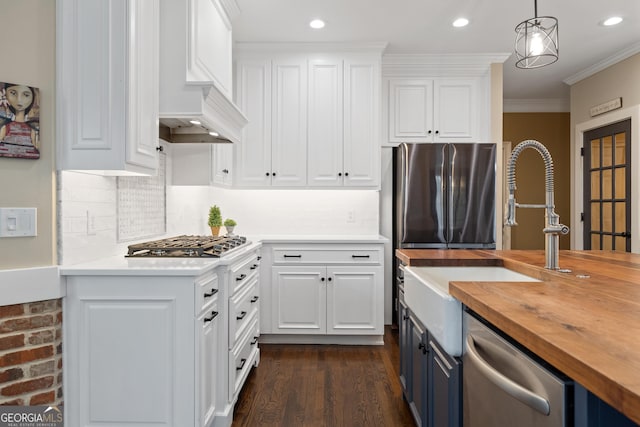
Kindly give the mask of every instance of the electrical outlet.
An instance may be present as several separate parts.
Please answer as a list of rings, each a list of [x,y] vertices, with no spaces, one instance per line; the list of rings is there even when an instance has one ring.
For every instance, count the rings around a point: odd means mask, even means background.
[[[87,210],[87,235],[95,235],[97,234],[96,225],[96,220],[95,215],[91,211]]]
[[[355,223],[355,218],[354,211],[348,211],[347,216],[347,223]]]

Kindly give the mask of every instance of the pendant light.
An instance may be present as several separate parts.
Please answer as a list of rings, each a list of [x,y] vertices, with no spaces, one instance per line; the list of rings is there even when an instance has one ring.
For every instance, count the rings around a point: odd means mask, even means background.
[[[537,12],[537,0],[534,0],[534,18],[526,20],[517,25],[515,29],[517,35],[515,43],[515,51],[517,59],[516,63],[516,67],[526,69],[539,68],[553,63],[558,60],[558,20],[554,17],[546,16],[538,17]]]

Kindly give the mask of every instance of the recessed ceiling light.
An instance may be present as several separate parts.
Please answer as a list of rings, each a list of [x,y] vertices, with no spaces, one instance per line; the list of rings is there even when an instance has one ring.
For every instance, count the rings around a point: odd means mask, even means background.
[[[325,27],[325,23],[323,20],[319,19],[315,19],[311,21],[310,20],[309,26],[314,29],[321,29]]]
[[[623,19],[620,17],[615,16],[607,19],[601,23],[605,26],[611,26],[619,24]]]
[[[190,120],[189,122],[194,125],[201,125],[201,122],[197,120]]]
[[[219,135],[220,134],[214,131],[210,131],[209,134],[214,137],[218,137]]]
[[[451,24],[455,27],[463,27],[469,24],[469,20],[465,18],[458,18]]]

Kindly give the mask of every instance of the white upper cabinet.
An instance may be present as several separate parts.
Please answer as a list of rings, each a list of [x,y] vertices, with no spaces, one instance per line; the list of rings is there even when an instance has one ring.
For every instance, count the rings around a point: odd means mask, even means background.
[[[240,46],[241,55],[236,55],[236,102],[249,118],[249,125],[244,129],[241,146],[236,150],[236,185],[246,187],[304,187],[313,188],[358,187],[378,188],[380,163],[380,62],[382,46],[369,47],[366,53],[356,52],[355,48],[343,53],[335,46],[335,52],[323,45],[328,53],[285,53],[295,48],[284,45],[275,45],[258,52],[256,46]],[[318,51],[318,45],[306,45],[308,52]]]
[[[212,149],[212,162],[211,181],[214,185],[230,187],[233,183],[233,144],[213,144]]]
[[[389,84],[389,141],[394,142],[478,142],[481,138],[478,118],[482,107],[480,93],[481,80],[477,78],[461,78],[437,79],[390,79]]]
[[[263,187],[280,186],[297,187],[306,185],[307,64],[304,58],[263,59],[255,58],[244,58],[237,61],[236,68],[237,83],[236,101],[249,120],[249,124],[243,129],[241,143],[236,150],[236,182],[239,187]]]
[[[62,0],[57,3],[57,127],[58,169],[83,170],[113,175],[124,174],[155,174],[158,167],[158,50],[159,0]]]
[[[309,61],[309,77],[308,182],[309,187],[337,187],[341,186],[356,187],[377,187],[379,183],[379,145],[378,141],[379,123],[380,60],[375,55],[359,57],[355,55],[346,57],[324,57],[314,58]]]

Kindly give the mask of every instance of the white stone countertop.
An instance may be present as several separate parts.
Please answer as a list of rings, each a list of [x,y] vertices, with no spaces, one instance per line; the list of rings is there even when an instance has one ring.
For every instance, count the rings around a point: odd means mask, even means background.
[[[227,265],[247,253],[261,246],[261,242],[252,242],[251,244],[230,252],[222,258],[166,258],[162,257],[150,258],[140,258],[120,256],[108,257],[93,261],[71,265],[59,265],[59,271],[61,276],[84,275],[102,276],[107,275],[112,276],[116,275],[127,276],[197,276],[222,265]]]
[[[272,243],[337,243],[346,244],[351,243],[355,244],[370,243],[385,243],[391,240],[381,235],[257,235],[250,238],[253,241],[260,241],[267,244]]]

